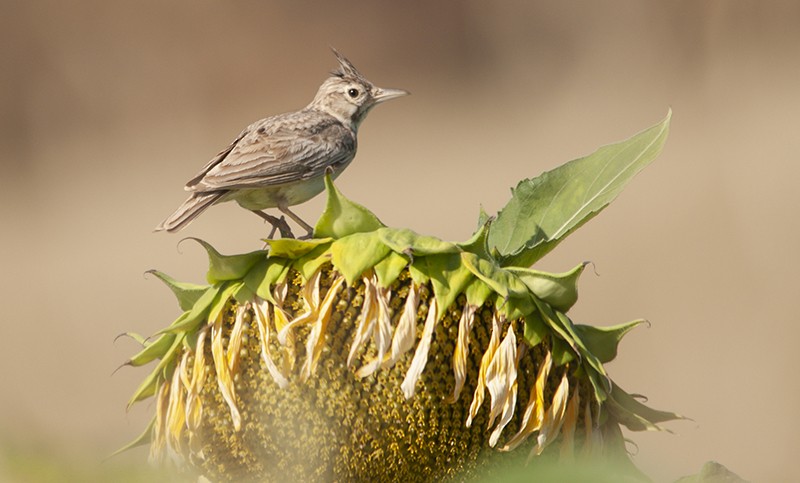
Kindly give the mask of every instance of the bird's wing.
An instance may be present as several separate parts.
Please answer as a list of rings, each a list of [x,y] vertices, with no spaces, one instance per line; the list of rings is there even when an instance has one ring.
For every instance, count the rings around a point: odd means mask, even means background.
[[[194,191],[205,191],[227,189],[254,188],[283,184],[321,176],[327,167],[349,163],[355,154],[356,142],[355,135],[335,118],[319,113],[303,111],[266,119],[250,125],[229,148],[221,153],[195,178],[187,185],[187,189]]]
[[[240,133],[232,143],[220,152],[205,165],[197,175],[187,182],[185,189],[191,191],[195,190],[194,186],[201,182],[204,176],[212,169],[227,157],[237,145],[249,132],[250,126]]]

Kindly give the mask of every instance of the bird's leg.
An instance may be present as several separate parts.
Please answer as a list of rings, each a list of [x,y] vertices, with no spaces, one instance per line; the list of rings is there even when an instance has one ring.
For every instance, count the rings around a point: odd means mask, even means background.
[[[279,227],[273,224],[272,229],[268,235],[268,239],[273,239],[274,236]],[[279,220],[279,223],[281,227],[282,228],[288,229],[288,225],[286,221],[284,216],[282,215]],[[293,235],[290,230],[288,233],[291,238]],[[281,235],[285,237],[282,229]]]
[[[307,231],[307,234],[298,239],[309,239],[313,237],[313,227],[312,227],[304,221],[297,215],[290,210],[289,210],[288,206],[280,205],[278,207],[279,210],[287,215],[292,219],[299,225]]]
[[[268,238],[273,238],[276,230],[280,232],[282,238],[295,238],[285,218],[282,215],[281,218],[277,218],[261,211],[255,210],[251,210],[251,211],[271,224],[273,228]]]

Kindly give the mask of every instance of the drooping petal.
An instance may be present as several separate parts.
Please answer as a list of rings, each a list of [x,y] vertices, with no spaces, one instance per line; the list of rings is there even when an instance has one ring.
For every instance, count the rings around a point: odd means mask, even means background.
[[[301,374],[302,380],[306,380],[313,373],[323,349],[325,340],[324,336],[332,313],[333,303],[344,281],[344,277],[339,276],[332,284],[327,293],[318,310],[317,319],[313,324],[312,329],[307,340],[306,360],[302,369]]]
[[[169,404],[170,388],[170,384],[162,382],[157,395],[156,402],[156,414],[152,440],[150,448],[150,453],[149,458],[152,462],[156,462],[160,461],[166,444],[166,437],[168,420],[167,419],[167,409]]]
[[[427,362],[430,347],[435,326],[438,320],[438,310],[436,300],[433,296],[430,300],[428,312],[420,342],[418,344],[409,368],[401,385],[402,390],[406,399],[409,399],[414,396],[416,383],[420,376]]]
[[[392,294],[391,290],[387,288],[378,287],[377,291],[378,313],[377,326],[375,330],[375,340],[377,351],[377,355],[376,359],[382,363],[386,354],[390,351],[392,340],[392,327],[391,312],[389,304]],[[377,287],[377,277],[375,281]]]
[[[516,355],[516,338],[514,334],[513,327],[509,327],[506,335],[494,355],[487,368],[485,379],[487,388],[490,395],[490,413],[488,425],[490,428],[496,417],[500,412],[510,390],[511,386],[516,380],[516,369],[515,365]]]
[[[191,391],[192,385],[190,370],[189,357],[192,355],[190,350],[186,350],[183,355],[180,363],[178,367],[178,370],[183,388],[187,391]]]
[[[518,389],[517,375],[520,358],[524,354],[526,346],[522,342],[518,345],[513,331],[513,327],[509,327],[508,332],[503,342],[498,349],[495,358],[506,359],[499,361],[499,365],[505,365],[505,375],[498,385],[501,389],[495,401],[495,394],[492,388],[495,384],[492,378],[487,378],[487,386],[492,397],[492,405],[502,403],[502,408],[492,406],[489,427],[499,411],[500,419],[490,436],[489,442],[490,448],[495,446],[503,430],[511,420],[515,412]],[[506,343],[511,347],[505,346]]]
[[[235,389],[231,373],[226,358],[222,341],[223,335],[223,330],[222,326],[223,318],[222,312],[214,322],[212,326],[212,355],[216,372],[218,385],[221,394],[229,407],[233,424],[235,430],[239,431],[241,427],[241,416],[236,403]]]
[[[486,374],[489,366],[500,343],[500,331],[501,333],[500,320],[495,312],[492,322],[493,325],[492,332],[488,346],[482,357],[477,384],[471,404],[468,417],[466,423],[466,427],[471,427],[473,420],[484,401],[486,385]]]
[[[270,352],[270,346],[269,342],[271,327],[271,323],[269,313],[269,303],[265,300],[257,297],[254,306],[254,313],[259,333],[262,359],[266,366],[269,373],[276,384],[281,388],[286,388],[289,384],[287,379],[278,368],[274,361]]]
[[[459,321],[458,333],[453,358],[453,367],[455,382],[452,396],[446,402],[453,403],[459,399],[460,393],[466,380],[467,364],[467,360],[469,353],[469,335],[474,324],[474,315],[478,306],[466,303],[462,311],[462,315]]]
[[[273,298],[275,299],[276,303],[274,307],[274,321],[276,329],[279,334],[289,322],[289,318],[282,306],[288,294],[288,285],[285,281],[280,283],[275,285],[273,292]]]
[[[352,343],[347,362],[349,368],[355,359],[359,349],[366,344],[371,334],[376,323],[377,307],[377,287],[370,278],[364,276],[364,299],[358,325],[356,330],[356,334]]]
[[[415,283],[410,283],[409,290],[405,302],[403,311],[398,322],[392,341],[391,354],[384,366],[389,367],[393,366],[399,359],[402,355],[413,347],[416,340],[417,312],[419,303],[419,290]]]
[[[581,452],[582,457],[592,459],[598,458],[602,455],[603,445],[603,438],[601,429],[593,422],[593,415],[590,401],[587,401],[584,409],[584,417],[585,439]]]
[[[209,329],[206,327],[199,332],[196,344],[195,354],[190,385],[187,389],[186,416],[187,426],[191,432],[195,431],[201,425],[202,409],[202,404],[200,399],[200,395],[205,379],[206,374],[205,361],[205,343]]]
[[[564,418],[564,422],[562,430],[562,440],[560,444],[560,459],[568,462],[574,460],[574,438],[578,417],[580,410],[579,385],[573,388],[573,394],[567,406]]]
[[[304,286],[302,292],[304,301],[308,310],[313,311],[317,310],[320,304],[320,282],[322,270],[318,269],[307,282]]]
[[[537,437],[537,443],[532,452],[532,454],[540,455],[544,450],[558,435],[564,421],[564,417],[569,393],[569,384],[566,370],[561,381],[553,396],[550,408],[545,412],[544,421]]]
[[[181,370],[177,367],[173,374],[169,392],[170,392],[166,415],[166,434],[167,445],[174,455],[180,455],[184,454],[184,447],[182,437],[185,421],[185,398],[186,394],[182,387]],[[182,362],[188,359],[189,352],[187,350],[182,358]]]
[[[520,429],[506,444],[501,451],[510,451],[516,448],[528,438],[533,432],[537,431],[541,428],[544,418],[544,392],[546,384],[552,365],[552,359],[550,351],[546,351],[545,357],[540,366],[534,386],[531,389],[530,397],[523,416]]]
[[[302,291],[305,309],[293,319],[281,328],[278,333],[278,340],[282,345],[286,345],[289,335],[293,329],[300,326],[316,322],[319,306],[319,287],[322,271],[318,269],[306,284]]]
[[[242,338],[244,331],[246,319],[250,316],[248,314],[250,307],[250,302],[237,305],[235,313],[234,325],[230,333],[228,347],[226,353],[226,358],[229,369],[235,375],[238,371],[238,364],[241,347]]]
[[[382,366],[388,359],[388,353],[390,349],[392,341],[392,324],[389,305],[389,301],[391,297],[391,290],[377,286],[377,278],[373,278],[373,282],[377,287],[375,296],[376,308],[376,319],[373,329],[373,336],[378,354],[370,361],[358,370],[356,374],[361,378],[369,376]]]

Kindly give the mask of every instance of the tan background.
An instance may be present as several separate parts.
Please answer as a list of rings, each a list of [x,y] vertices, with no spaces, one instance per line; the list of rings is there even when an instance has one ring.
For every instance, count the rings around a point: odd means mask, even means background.
[[[141,273],[155,266],[183,280],[203,281],[205,258],[200,248],[188,242],[175,251],[179,237],[150,232],[183,199],[182,184],[251,120],[304,106],[335,62],[327,46],[340,48],[375,84],[409,89],[413,96],[376,108],[361,130],[359,156],[338,184],[348,196],[369,206],[387,223],[450,239],[466,239],[473,230],[480,202],[492,213],[506,201],[510,185],[636,132],[674,110],[672,133],[662,156],[641,174],[612,207],[575,234],[539,266],[563,271],[584,260],[594,261],[600,276],[587,272],[574,316],[581,323],[612,324],[646,316],[653,324],[630,335],[610,373],[627,390],[648,395],[652,405],[686,414],[695,421],[669,424],[676,434],[635,434],[638,465],[662,482],[696,471],[705,460],[718,460],[749,480],[800,481],[795,457],[800,446],[800,380],[797,376],[799,225],[800,3],[792,1],[550,2],[302,2],[206,1],[80,2],[3,0],[0,15],[0,187],[2,324],[0,328],[0,444],[12,454],[21,447],[91,463],[138,434],[154,408],[145,404],[125,414],[124,403],[146,371],[125,368],[111,378],[110,372],[136,349],[132,341],[112,339],[126,329],[151,334],[179,313],[167,289]],[[255,217],[230,204],[212,209],[180,235],[203,237],[225,253],[254,249],[266,231]],[[321,211],[321,199],[297,209],[310,221]],[[122,457],[125,462],[144,461],[144,451]]]

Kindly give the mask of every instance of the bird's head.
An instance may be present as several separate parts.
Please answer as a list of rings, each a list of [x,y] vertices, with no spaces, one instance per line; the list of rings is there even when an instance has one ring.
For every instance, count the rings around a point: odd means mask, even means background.
[[[409,94],[409,92],[399,89],[381,88],[374,85],[369,81],[342,55],[337,50],[332,49],[339,62],[339,69],[333,72],[330,77],[323,82],[309,108],[319,110],[334,116],[356,131],[370,109],[380,103],[391,99]]]

